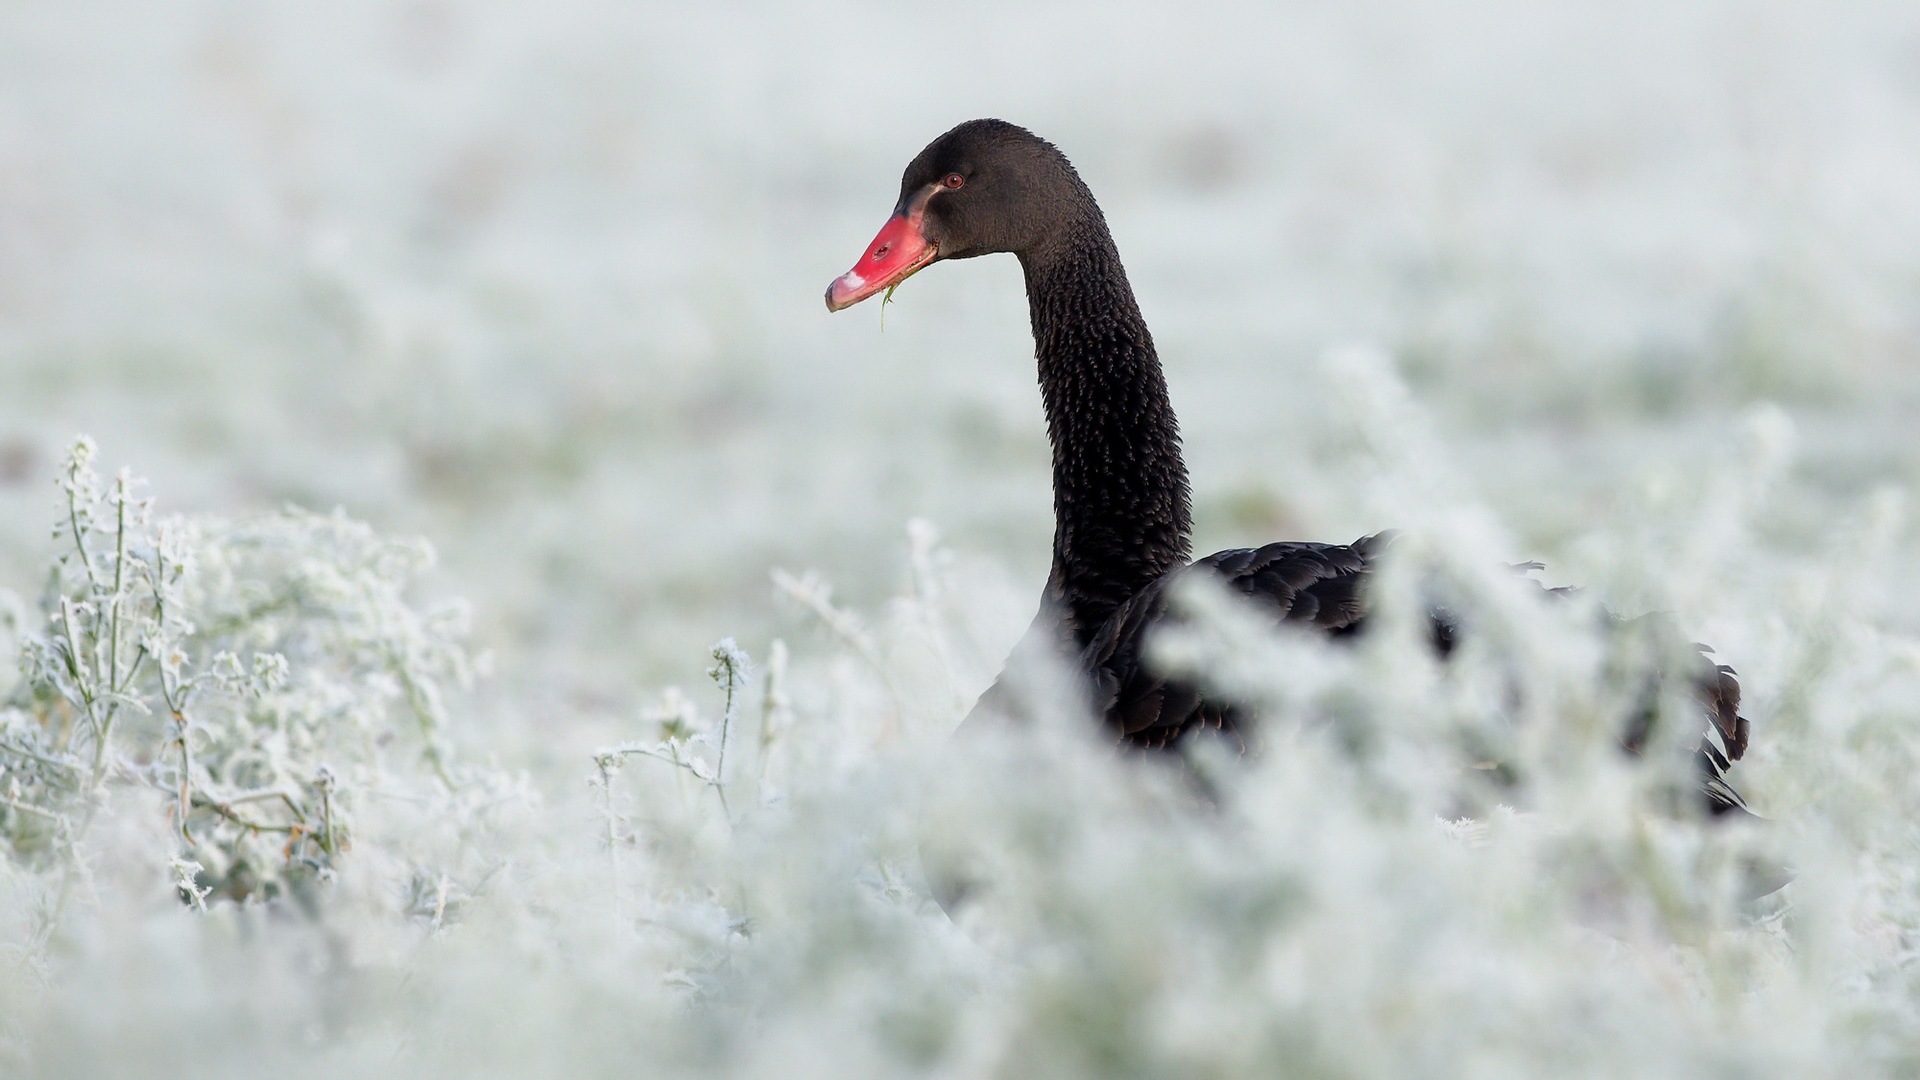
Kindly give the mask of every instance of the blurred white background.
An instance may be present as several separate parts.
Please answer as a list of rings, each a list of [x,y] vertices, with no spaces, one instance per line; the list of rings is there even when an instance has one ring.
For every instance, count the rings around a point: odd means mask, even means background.
[[[1632,544],[1635,500],[1695,464],[1738,456],[1742,413],[1772,401],[1795,421],[1799,453],[1772,543],[1807,549],[1871,487],[1920,480],[1920,10],[1907,2],[1093,4],[170,3],[19,1],[0,7],[0,582],[30,596],[49,553],[57,455],[77,430],[152,480],[164,510],[251,511],[290,501],[428,537],[443,553],[442,588],[471,599],[509,710],[533,725],[564,725],[573,708],[624,710],[644,685],[696,677],[705,643],[730,632],[752,647],[800,621],[768,593],[770,567],[819,568],[857,603],[888,596],[903,578],[904,522],[924,515],[1006,601],[983,633],[990,647],[1017,633],[1044,570],[1051,525],[1045,454],[1018,268],[1006,257],[942,266],[903,287],[881,328],[878,304],[829,318],[819,296],[885,218],[906,160],[955,121],[997,114],[1061,145],[1101,197],[1166,362],[1191,454],[1202,550],[1284,536],[1338,540],[1397,523],[1351,493],[1321,353],[1352,341],[1385,349],[1467,475],[1516,536],[1507,558],[1546,557],[1559,582],[1601,572],[1593,553]],[[1906,560],[1883,614],[1911,627],[1920,561]]]

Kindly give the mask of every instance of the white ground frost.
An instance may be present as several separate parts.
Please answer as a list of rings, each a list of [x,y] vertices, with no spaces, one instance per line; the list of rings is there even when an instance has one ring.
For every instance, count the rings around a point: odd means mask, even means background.
[[[1920,472],[1920,7],[1891,0],[1268,5],[406,3],[321,5],[22,1],[0,7],[0,1076],[1902,1077],[1920,1069],[1920,542],[1907,496]],[[896,199],[899,170],[934,134],[982,114],[1024,123],[1063,147],[1100,197],[1165,361],[1194,477],[1198,549],[1407,529],[1380,584],[1381,630],[1354,649],[1265,633],[1204,592],[1162,658],[1262,703],[1264,754],[1238,763],[1200,745],[1177,771],[1114,760],[1039,672],[1032,728],[958,747],[946,738],[1031,617],[1052,534],[1045,442],[1017,264],[1003,257],[936,266],[902,287],[883,334],[877,304],[829,317],[819,301]],[[1668,811],[1686,732],[1669,724],[1640,768],[1617,753],[1625,659],[1590,632],[1594,604],[1666,613],[1741,671],[1754,747],[1731,777],[1768,823],[1712,830]],[[1481,630],[1444,668],[1421,645],[1419,601],[1438,586]],[[1505,567],[1530,558],[1588,591],[1574,604],[1540,605]],[[930,878],[972,884],[952,919],[931,900]]]

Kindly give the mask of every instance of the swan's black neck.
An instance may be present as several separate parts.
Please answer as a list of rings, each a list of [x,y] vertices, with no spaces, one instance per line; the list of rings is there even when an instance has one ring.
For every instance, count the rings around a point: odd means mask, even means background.
[[[1191,529],[1188,486],[1177,426],[1160,363],[1104,221],[1088,196],[1085,211],[1057,232],[1045,247],[1022,254],[1042,392],[1053,454],[1056,532],[1048,598],[1060,611],[1075,642],[1083,646],[1119,605],[1146,584],[1189,558]]]

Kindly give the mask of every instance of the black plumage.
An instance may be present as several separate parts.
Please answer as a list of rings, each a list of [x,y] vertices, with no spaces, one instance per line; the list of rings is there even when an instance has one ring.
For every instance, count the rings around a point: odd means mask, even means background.
[[[1179,432],[1158,357],[1103,215],[1078,173],[1053,145],[1003,120],[978,120],[959,125],[927,146],[906,169],[894,216],[855,269],[829,287],[827,305],[836,311],[891,286],[934,261],[1010,251],[1023,266],[1052,456],[1056,526],[1052,564],[1039,615],[1022,648],[1047,650],[1072,662],[1096,711],[1122,746],[1143,750],[1167,749],[1195,730],[1214,730],[1245,749],[1248,718],[1241,707],[1148,665],[1142,650],[1155,628],[1169,619],[1169,594],[1181,574],[1209,573],[1278,621],[1350,637],[1366,629],[1368,577],[1391,538],[1387,533],[1343,545],[1289,542],[1219,552],[1190,563],[1191,513]],[[1620,742],[1636,754],[1646,745],[1665,680],[1682,677],[1702,707],[1707,729],[1698,748],[1703,803],[1714,814],[1745,809],[1722,775],[1747,747],[1748,724],[1739,714],[1739,686],[1733,672],[1695,645],[1689,671],[1673,673],[1654,666]],[[976,705],[968,725],[1014,707],[1005,676]],[[1434,611],[1433,646],[1445,657],[1460,630],[1452,616]],[[1671,637],[1674,631],[1659,619],[1619,620],[1609,622]]]

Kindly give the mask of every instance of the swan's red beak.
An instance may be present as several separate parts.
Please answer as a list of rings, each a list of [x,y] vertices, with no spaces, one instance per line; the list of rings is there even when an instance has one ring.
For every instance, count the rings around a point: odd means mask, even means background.
[[[826,304],[830,312],[844,309],[903,281],[936,258],[938,248],[927,241],[922,230],[922,214],[897,214],[888,220],[854,268],[832,282],[826,293]]]

